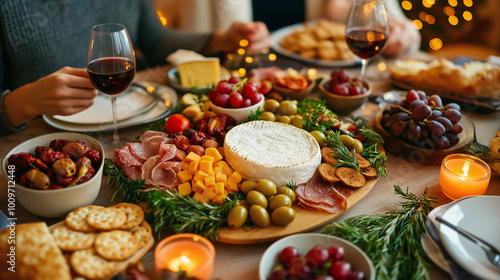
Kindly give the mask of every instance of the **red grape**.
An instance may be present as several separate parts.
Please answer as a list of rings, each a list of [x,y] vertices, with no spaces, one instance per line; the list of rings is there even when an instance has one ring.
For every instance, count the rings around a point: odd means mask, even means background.
[[[439,135],[433,134],[432,136],[432,140],[434,140],[438,149],[445,149],[449,147],[450,147],[451,144],[448,138],[444,135]]]
[[[254,96],[250,98],[251,102],[251,105],[254,105],[261,101],[262,97],[260,94],[258,94],[254,95]]]
[[[432,120],[434,120],[439,117],[443,116],[443,115],[442,111],[438,110],[432,110],[432,113],[430,117],[428,117]]]
[[[332,275],[333,276],[335,280],[347,280],[352,272],[352,268],[350,263],[342,261],[337,261],[332,264],[332,265],[329,270],[331,276]]]
[[[341,84],[337,84],[332,87],[332,92],[339,95],[343,95],[345,96],[349,95],[349,89],[347,85]]]
[[[425,105],[424,101],[420,100],[416,100],[412,102],[411,102],[408,107],[411,111],[412,110],[418,106],[423,104]]]
[[[361,88],[357,86],[351,86],[349,89],[349,95],[360,95],[362,92]]]
[[[458,122],[453,124],[451,130],[450,128],[450,132],[457,134],[461,133],[463,130],[463,125],[460,123]]]
[[[214,104],[220,107],[222,107],[226,108],[228,105],[229,94],[222,94],[218,96],[217,96],[215,100]]]
[[[217,86],[217,90],[219,93],[230,94],[233,90],[233,85],[227,82],[219,82]]]
[[[426,93],[424,91],[418,90],[416,92],[421,100],[426,100]]]
[[[343,247],[332,246],[327,249],[329,254],[329,257],[333,260],[331,261],[343,260],[344,258],[345,252]]]
[[[398,112],[400,113],[393,114],[389,120],[388,122],[388,126],[391,127],[397,122],[400,121],[407,121],[410,119],[409,115],[405,112]]]
[[[328,250],[319,245],[318,245],[309,250],[309,251],[306,255],[307,260],[312,262],[314,265],[314,267],[320,267],[327,262],[329,258],[329,254]]]
[[[432,135],[441,136],[445,133],[445,129],[443,125],[440,123],[434,120],[432,120],[427,123],[427,126]]]
[[[348,280],[363,280],[364,278],[364,273],[361,271],[353,271],[349,277]]]
[[[446,132],[446,137],[449,139],[450,143],[450,145],[454,145],[457,144],[460,140],[460,136],[457,134],[448,132],[447,134]]]
[[[316,280],[335,280],[332,276],[328,275],[320,275],[315,278],[313,279]]]
[[[431,95],[428,100],[427,99],[429,105],[433,105],[437,107],[442,107],[442,101],[440,96],[438,95]]]
[[[282,263],[286,263],[299,256],[299,252],[298,252],[297,248],[289,246],[290,247],[285,247],[281,252],[279,256],[279,258]]]
[[[403,133],[406,126],[406,124],[402,121],[397,121],[393,126],[392,124],[391,131],[391,135],[393,135],[395,137],[400,137]]]
[[[288,275],[287,271],[283,270],[275,270],[277,271],[273,271],[268,279],[269,280],[286,280]]]
[[[257,88],[252,85],[247,83],[248,84],[244,84],[242,88],[242,95],[247,98],[251,98],[257,95]]]
[[[444,126],[445,130],[446,131],[450,131],[452,127],[452,122],[448,119],[444,117],[439,117],[434,120],[440,123]]]
[[[215,102],[216,97],[220,95],[221,94],[217,89],[213,89],[209,91],[208,96],[210,100],[210,101]]]
[[[243,102],[243,98],[239,92],[237,92],[230,95],[228,100],[231,107],[236,108],[240,108]]]
[[[300,279],[307,279],[312,271],[311,267],[307,264],[304,262],[293,262],[291,265],[289,272],[289,275],[292,277],[296,277]]]
[[[445,110],[450,109],[454,109],[458,111],[460,111],[460,106],[456,103],[450,103],[444,106],[444,108]]]
[[[452,123],[457,123],[461,118],[461,114],[458,110],[450,108],[451,109],[448,109],[444,112],[444,116],[449,119]]]
[[[411,90],[409,91],[408,91],[406,95],[406,99],[410,104],[415,101],[418,100],[420,100],[420,98],[418,94],[415,90]]]
[[[348,72],[344,69],[340,69],[342,70],[339,70],[336,76],[336,79],[338,83],[344,83],[349,82],[349,76]]]
[[[413,109],[412,114],[413,119],[418,122],[419,121],[421,121],[431,116],[432,112],[432,110],[430,106],[423,104],[422,104]]]
[[[244,108],[248,107],[252,105],[252,101],[248,98],[244,98],[240,108]]]
[[[422,134],[421,131],[421,127],[415,124],[413,124],[409,126],[407,132],[408,130],[408,140],[412,141],[416,141],[420,139]]]
[[[228,83],[233,84],[238,84],[240,82],[239,78],[235,77],[236,76],[231,76],[228,81]]]

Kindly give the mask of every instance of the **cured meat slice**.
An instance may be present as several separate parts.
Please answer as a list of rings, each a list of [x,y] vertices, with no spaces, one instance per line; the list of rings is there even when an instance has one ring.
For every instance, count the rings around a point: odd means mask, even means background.
[[[146,131],[140,136],[139,141],[142,143],[146,141],[147,142],[149,138],[156,136],[160,136],[164,138],[168,138],[168,134],[164,133],[166,132],[156,131],[155,131],[150,130]]]
[[[138,142],[131,142],[133,143],[128,143],[127,145],[129,148],[132,154],[138,158],[144,161],[145,161],[149,158],[146,155],[143,144]]]
[[[142,180],[142,166],[131,166],[124,169],[125,174],[129,179],[134,180]]]
[[[161,162],[154,167],[152,171],[151,178],[151,183],[155,185],[167,187],[174,185],[176,180],[176,171],[174,171],[173,166],[178,163],[174,162],[163,161],[165,162]]]
[[[143,144],[146,157],[149,158],[153,156],[158,155],[159,149],[161,145],[167,143],[167,142],[169,138],[165,138],[162,136],[156,135],[158,136],[153,136],[141,142]]]
[[[167,161],[173,159],[176,155],[177,147],[173,144],[161,144],[158,150],[158,155],[161,157],[161,161]]]
[[[185,151],[181,150],[182,149],[177,149],[176,152],[174,159],[180,161],[184,160],[186,157],[187,156]]]
[[[315,174],[313,178],[306,183],[299,185],[295,191],[299,202],[307,208],[312,208],[332,213],[339,213],[343,211],[347,208],[347,198],[343,195],[331,184],[323,181],[319,175]]]
[[[160,160],[160,156],[158,155],[151,157],[143,164],[142,169],[142,173],[141,175],[142,179],[146,179],[146,184],[151,183],[152,170],[154,169],[159,162]]]
[[[131,151],[128,145],[127,145],[123,147],[115,150],[113,157],[113,162],[119,166],[120,168],[125,169],[126,167],[135,166],[142,166],[143,162],[143,161],[135,156]]]
[[[345,187],[342,184],[336,183],[333,185],[336,190],[345,197],[348,198],[353,194],[353,190]]]

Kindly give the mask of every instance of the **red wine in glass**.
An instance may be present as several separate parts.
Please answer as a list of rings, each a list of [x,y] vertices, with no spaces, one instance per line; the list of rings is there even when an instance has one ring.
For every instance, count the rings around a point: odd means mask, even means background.
[[[127,58],[117,57],[109,57],[92,60],[88,65],[87,68],[91,82],[99,91],[109,95],[116,95],[128,88],[134,77],[135,70],[135,66],[133,61]]]
[[[381,51],[385,44],[388,38],[384,32],[380,31],[362,28],[353,28],[346,31],[346,40],[349,47],[351,51],[355,53],[359,58],[365,59],[370,58],[376,55]]]

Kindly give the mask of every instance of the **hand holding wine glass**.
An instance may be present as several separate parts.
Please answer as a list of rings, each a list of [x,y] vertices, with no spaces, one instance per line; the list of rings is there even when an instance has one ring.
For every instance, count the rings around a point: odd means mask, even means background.
[[[388,39],[389,33],[389,17],[383,1],[379,0],[354,0],[349,12],[346,24],[346,41],[349,47],[357,56],[361,58],[362,65],[361,72],[361,79],[365,80],[365,76],[367,60],[379,54],[383,49]]]
[[[128,88],[134,77],[135,73],[135,54],[127,30],[123,25],[110,23],[93,26],[91,35],[87,58],[87,69],[90,80],[96,89],[105,94],[111,97],[114,131],[112,143],[103,143],[105,150],[112,151],[126,144],[126,141],[120,141],[117,128],[116,96]]]

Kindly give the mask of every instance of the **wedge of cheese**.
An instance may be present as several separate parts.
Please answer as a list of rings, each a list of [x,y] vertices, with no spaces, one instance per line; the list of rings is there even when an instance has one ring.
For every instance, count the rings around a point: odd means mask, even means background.
[[[227,163],[245,179],[256,181],[259,179],[266,179],[270,180],[280,187],[290,182],[297,184],[303,183],[308,181],[312,178],[321,162],[321,150],[316,140],[306,131],[283,123],[263,121],[255,121],[236,126],[227,133],[224,143],[224,156]]]
[[[218,58],[206,58],[205,60],[185,62],[177,66],[178,71],[180,79],[181,85],[188,88],[195,87],[206,87],[217,83],[220,79],[220,63]]]

